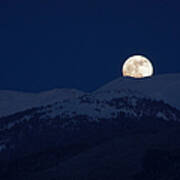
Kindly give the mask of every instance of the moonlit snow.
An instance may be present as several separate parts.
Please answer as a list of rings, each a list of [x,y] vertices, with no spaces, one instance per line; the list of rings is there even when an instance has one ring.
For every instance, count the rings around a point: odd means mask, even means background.
[[[151,77],[140,79],[136,79],[124,77],[121,77],[111,82],[91,93],[90,92],[91,96],[102,101],[107,100],[114,98],[126,96],[130,94],[133,94],[137,96],[146,97],[150,97],[157,100],[162,100],[171,105],[179,109],[180,109],[180,74],[166,74],[164,75],[159,75]],[[57,102],[63,101],[64,100],[68,100],[72,101],[72,110],[75,102],[76,104],[77,102],[75,99],[79,97],[88,94],[81,91],[72,89],[56,89],[50,91],[38,93],[25,93],[10,91],[0,91],[0,116],[4,116],[28,109],[34,107],[38,107],[43,106]],[[87,108],[83,107],[85,111],[90,111],[87,103]],[[77,108],[73,109],[77,111]]]

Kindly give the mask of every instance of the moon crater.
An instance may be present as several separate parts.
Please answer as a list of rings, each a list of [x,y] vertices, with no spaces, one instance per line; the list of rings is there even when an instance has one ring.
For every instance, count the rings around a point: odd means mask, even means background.
[[[148,77],[153,75],[153,67],[151,61],[145,57],[140,55],[136,55],[134,56],[133,56],[127,59],[124,64],[123,67],[122,71],[123,75],[123,76],[127,76],[135,78],[141,78]]]

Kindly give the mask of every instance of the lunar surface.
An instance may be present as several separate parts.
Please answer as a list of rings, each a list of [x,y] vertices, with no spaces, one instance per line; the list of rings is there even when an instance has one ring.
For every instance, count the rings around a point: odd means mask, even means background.
[[[141,78],[148,77],[153,75],[153,67],[151,62],[150,61],[150,60],[143,56],[139,55],[134,55],[136,56],[133,56],[127,59],[124,64],[123,67],[122,71],[123,75],[123,76],[127,76],[135,78]]]

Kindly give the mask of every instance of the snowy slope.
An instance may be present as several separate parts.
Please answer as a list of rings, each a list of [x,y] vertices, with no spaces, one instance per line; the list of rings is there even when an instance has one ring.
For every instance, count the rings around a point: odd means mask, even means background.
[[[110,93],[111,92],[123,91],[127,91],[138,92],[141,96],[151,97],[158,100],[163,100],[167,103],[179,109],[180,109],[180,74],[166,74],[162,75],[159,75],[142,79],[136,79],[124,77],[119,78],[111,82],[94,92],[94,94],[104,94],[104,96]]]
[[[0,118],[1,123],[0,126],[0,132],[8,130],[10,131],[14,129],[19,126],[23,127],[28,125],[30,128],[36,124],[39,128],[43,123],[43,126],[54,127],[62,129],[79,129],[84,124],[88,124],[88,127],[92,123],[98,124],[106,121],[110,122],[117,121],[121,122],[125,119],[131,119],[135,120],[135,122],[147,117],[151,119],[159,119],[167,121],[171,121],[175,122],[180,121],[180,111],[166,104],[161,101],[157,101],[150,99],[142,97],[137,96],[132,93],[128,91],[121,94],[121,92],[112,95],[106,96],[100,96],[100,94],[95,95],[87,94],[80,96],[76,98],[66,99],[46,106],[38,107],[30,109],[5,117]]]
[[[38,93],[27,93],[11,91],[0,91],[0,116],[4,116],[31,108],[54,103],[58,101],[60,101],[68,99],[75,98],[82,95],[84,93],[82,92],[77,90],[71,89],[54,89],[54,90]]]
[[[52,162],[57,163],[59,157],[61,162],[65,158],[77,153],[83,152],[84,149],[91,147],[103,142],[105,140],[117,135],[129,134],[130,132],[134,137],[134,133],[140,132],[142,136],[148,132],[151,134],[155,134],[159,131],[166,132],[171,127],[179,127],[180,119],[180,111],[167,104],[162,101],[153,100],[140,92],[138,88],[132,89],[128,87],[139,87],[144,88],[148,88],[145,84],[154,80],[148,79],[139,81],[131,79],[121,79],[111,83],[95,92],[87,94],[74,90],[69,90],[65,89],[59,90],[55,90],[38,94],[20,94],[9,92],[7,102],[9,101],[14,98],[15,100],[12,104],[14,109],[18,99],[19,109],[25,107],[19,105],[32,106],[32,103],[36,107],[4,117],[0,117],[0,161],[6,162],[10,161],[15,172],[27,167],[36,168],[33,163],[35,163],[43,169],[46,164],[48,168],[55,165],[49,165],[49,158],[53,158]],[[28,163],[24,167],[24,160],[22,159],[21,165],[16,169],[13,160],[24,158]],[[12,168],[7,163],[7,167],[0,168],[0,178],[3,173],[5,168],[8,175]],[[43,152],[41,159],[46,163],[39,163],[39,152]],[[52,155],[58,149],[63,151],[52,157],[52,156]],[[34,153],[38,155],[35,155],[33,162],[31,161],[31,157]],[[38,104],[44,105],[38,108]],[[54,151],[50,151],[52,147]],[[27,160],[25,158],[31,156]],[[168,79],[163,82],[168,82]],[[3,99],[4,95],[0,98]],[[171,83],[171,77],[169,81]],[[149,83],[153,86],[153,83]]]
[[[101,101],[108,101],[114,98],[118,98],[126,96],[132,97],[130,96],[143,97],[151,97],[158,100],[163,100],[167,103],[179,109],[180,109],[180,74],[166,74],[164,75],[159,75],[142,79],[138,79],[128,78],[121,77],[109,83],[101,88],[90,94],[89,98],[98,99]],[[25,93],[9,91],[0,91],[0,117],[8,115],[28,109],[34,107],[44,106],[50,104],[61,101],[69,99],[75,99],[81,96],[86,94],[78,90],[70,89],[55,89],[50,91],[38,93]],[[78,104],[76,100],[72,103],[72,110],[75,106],[73,103]],[[88,107],[89,105],[87,105],[87,109],[89,112]],[[76,108],[74,111],[78,111]]]
[[[174,145],[179,144],[178,138],[180,126],[180,111],[166,103],[148,97],[151,96],[156,99],[163,99],[172,103],[173,99],[177,107],[179,96],[179,79],[180,75],[162,75],[144,79],[120,78],[112,82],[92,93],[87,94],[74,90],[63,89],[59,90],[57,89],[47,92],[36,94],[29,94],[5,91],[0,93],[1,103],[0,109],[6,105],[4,112],[21,111],[15,114],[0,118],[0,159],[1,163],[0,167],[0,177],[12,177],[8,179],[11,179],[20,175],[27,177],[34,172],[47,170],[49,172],[50,168],[56,168],[59,163],[61,168],[58,168],[59,177],[67,177],[64,171],[74,175],[72,172],[77,172],[74,167],[80,168],[84,167],[88,170],[94,166],[96,170],[90,169],[87,174],[93,174],[98,168],[103,168],[103,173],[108,169],[101,166],[113,162],[112,168],[117,166],[116,158],[117,154],[120,155],[118,161],[122,162],[121,166],[126,168],[125,164],[131,164],[130,168],[134,166],[134,159],[137,155],[137,152],[142,155],[142,148],[145,150],[147,146],[152,146],[152,136],[155,147],[159,142],[166,143],[170,148],[169,141]],[[112,147],[115,148],[113,138],[118,138],[118,153],[112,153]],[[95,151],[94,156],[88,155],[88,160],[82,155],[86,152],[89,152],[94,149]],[[73,165],[67,161],[74,157],[81,158],[71,162],[77,162]],[[93,166],[84,166],[84,158],[89,163]],[[97,158],[100,158],[95,167],[93,163],[97,161]],[[27,106],[35,107],[28,110]],[[83,162],[79,167],[76,163]],[[53,178],[49,175],[50,178],[44,178],[49,180]],[[45,179],[43,178],[29,178],[32,179]],[[143,141],[138,141],[140,136]],[[105,143],[106,147],[100,148]],[[129,169],[124,173],[129,174]],[[130,161],[128,157],[133,157]],[[122,154],[127,152],[131,154]],[[23,108],[27,110],[22,111]],[[71,171],[69,167],[72,167]]]

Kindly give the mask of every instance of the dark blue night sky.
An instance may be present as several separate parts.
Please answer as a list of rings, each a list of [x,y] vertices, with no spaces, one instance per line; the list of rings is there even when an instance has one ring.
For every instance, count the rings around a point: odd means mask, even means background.
[[[71,0],[0,0],[0,89],[7,89],[34,92],[42,91],[55,88],[77,88],[86,91],[91,91],[116,78],[121,76],[121,67],[125,59],[133,54],[143,54],[149,58],[154,65],[156,74],[180,72],[180,5],[179,1],[163,0],[152,0],[148,1],[126,0],[122,1],[118,0],[114,1],[100,0],[83,0],[79,1]]]

